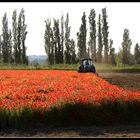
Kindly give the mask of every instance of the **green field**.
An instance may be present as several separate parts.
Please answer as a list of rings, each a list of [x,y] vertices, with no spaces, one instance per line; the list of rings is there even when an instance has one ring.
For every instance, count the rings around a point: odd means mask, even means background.
[[[29,70],[36,70],[34,69],[41,70],[74,70],[74,71],[78,70],[79,64],[59,64],[51,65],[45,64],[41,65],[37,64],[27,65],[19,65],[5,64],[1,64],[0,67],[1,70],[6,70],[10,69],[15,70],[23,70],[21,69],[26,70],[26,69]],[[140,65],[136,64],[138,65],[121,65],[113,66],[109,64],[100,64],[96,63],[93,65],[95,65],[97,73],[100,72],[138,72],[139,74],[140,70]]]

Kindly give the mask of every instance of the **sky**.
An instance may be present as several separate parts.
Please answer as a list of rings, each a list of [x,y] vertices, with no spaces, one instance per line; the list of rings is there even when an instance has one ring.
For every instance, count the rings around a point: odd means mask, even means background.
[[[0,35],[2,32],[2,19],[4,15],[5,11],[7,13],[9,28],[13,29],[12,28],[12,14],[14,9],[18,10],[17,11],[17,15],[23,7],[25,11],[25,23],[27,24],[27,28],[28,34],[27,33],[25,44],[27,48],[27,55],[45,55],[44,43],[45,23],[44,21],[48,18],[50,18],[53,22],[53,18],[60,19],[62,14],[64,14],[64,19],[66,18],[66,14],[69,13],[69,24],[71,27],[71,34],[70,38],[73,38],[76,42],[77,38],[76,34],[79,30],[79,28],[81,24],[81,18],[84,12],[86,13],[87,27],[87,42],[88,40],[89,27],[88,18],[91,9],[94,8],[94,9],[96,13],[96,23],[98,20],[98,15],[102,13],[102,8],[106,8],[108,17],[107,18],[109,29],[109,39],[111,38],[113,41],[113,48],[114,46],[116,52],[118,52],[122,42],[123,38],[123,33],[125,28],[129,30],[130,36],[130,38],[132,41],[131,51],[133,52],[135,44],[138,43],[140,44],[140,16],[139,18],[140,10],[140,2],[86,2],[0,2]]]

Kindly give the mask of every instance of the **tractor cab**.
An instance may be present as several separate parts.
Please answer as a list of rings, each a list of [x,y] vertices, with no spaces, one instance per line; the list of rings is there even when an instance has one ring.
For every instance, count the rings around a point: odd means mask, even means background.
[[[96,73],[96,70],[94,64],[93,66],[93,62],[91,58],[84,58],[82,59],[81,59],[79,68],[78,72],[91,72]]]

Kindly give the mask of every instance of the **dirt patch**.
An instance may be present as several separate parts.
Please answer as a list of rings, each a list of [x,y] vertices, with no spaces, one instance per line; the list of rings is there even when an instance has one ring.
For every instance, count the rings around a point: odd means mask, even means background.
[[[66,137],[64,138],[69,137],[140,137],[140,126],[138,125],[132,125],[134,126],[128,125],[122,125],[120,126],[109,126],[99,127],[95,126],[87,127],[60,127],[56,128],[51,127],[47,128],[34,128],[18,130],[18,129],[1,130],[0,132],[0,136],[1,138],[4,137],[40,137],[57,137],[59,138]]]
[[[121,87],[127,90],[138,91],[140,91],[140,73],[105,73],[101,72],[103,73],[98,73],[100,77],[101,77],[106,80],[110,83]]]

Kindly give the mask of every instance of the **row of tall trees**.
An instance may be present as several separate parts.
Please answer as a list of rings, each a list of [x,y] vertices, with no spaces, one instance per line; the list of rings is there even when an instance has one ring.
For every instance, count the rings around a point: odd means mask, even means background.
[[[81,20],[81,24],[79,30],[77,33],[77,45],[74,39],[70,37],[71,29],[69,22],[69,13],[66,14],[66,19],[64,19],[64,15],[62,15],[60,20],[58,19],[53,19],[53,24],[50,18],[45,21],[46,27],[44,36],[45,42],[45,49],[48,59],[49,64],[56,64],[63,63],[70,64],[77,63],[77,59],[78,60],[84,57],[90,57],[94,60],[97,60],[98,63],[105,63],[116,64],[116,60],[123,64],[128,64],[135,63],[140,64],[140,47],[137,42],[134,49],[134,55],[132,55],[131,50],[132,41],[129,36],[129,30],[124,28],[123,39],[119,53],[115,53],[115,49],[113,46],[113,40],[110,38],[109,40],[109,28],[107,18],[108,17],[107,13],[106,8],[102,8],[102,14],[99,14],[97,24],[96,23],[96,13],[94,9],[91,9],[88,19],[89,25],[90,26],[89,31],[89,38],[87,43],[87,27],[86,14],[84,11]],[[9,29],[8,22],[7,13],[4,14],[2,21],[2,33],[0,36],[0,62],[3,63],[28,64],[28,61],[26,53],[27,48],[25,44],[27,33],[26,28],[27,30],[27,24],[25,24],[25,12],[23,8],[22,8],[18,16],[16,10],[13,11],[12,20],[12,29]],[[76,46],[78,51],[76,54]]]
[[[116,57],[115,56],[117,63],[121,63],[125,65],[126,64],[140,64],[140,47],[138,43],[137,42],[134,48],[134,54],[131,53],[132,40],[130,38],[130,34],[128,29],[124,29],[123,36],[123,38],[119,52],[115,55]]]
[[[50,18],[45,21],[46,25],[45,36],[44,34],[45,44],[45,50],[48,57],[48,62],[51,64],[65,63],[69,64],[76,63],[76,61],[84,57],[90,57],[100,63],[102,62],[107,63],[111,63],[115,64],[115,48],[112,47],[113,43],[113,41],[111,38],[109,43],[108,35],[109,37],[109,32],[108,30],[109,28],[107,20],[107,15],[106,8],[102,8],[102,14],[103,15],[99,14],[98,21],[98,31],[96,28],[96,13],[94,9],[91,9],[88,19],[89,19],[89,26],[90,24],[89,33],[89,40],[87,43],[87,26],[86,15],[84,11],[81,19],[81,23],[82,22],[79,29],[79,32],[77,32],[77,49],[78,51],[76,55],[76,45],[74,39],[70,39],[70,34],[71,28],[69,25],[69,15],[67,12],[65,23],[64,20],[64,16],[61,17],[61,26],[59,26],[59,20],[53,19],[53,27],[52,27]],[[61,32],[60,30],[61,27]],[[88,48],[87,46],[88,43]],[[103,52],[104,49],[104,54]]]
[[[79,56],[80,58],[89,56],[90,57],[94,60],[97,60],[98,63],[102,63],[100,62],[106,63],[110,63],[115,64],[115,48],[113,48],[113,41],[111,38],[109,42],[108,36],[109,38],[109,32],[108,30],[109,28],[107,20],[107,15],[106,8],[103,8],[102,11],[102,15],[100,14],[99,13],[97,25],[96,24],[96,13],[94,9],[91,9],[90,12],[88,19],[89,19],[89,26],[90,24],[89,32],[89,36],[88,47],[86,47],[86,35],[87,31],[86,26],[86,20],[85,11],[82,18],[82,23],[80,27],[79,31],[77,34],[78,40],[78,44],[77,44],[80,56],[79,54]],[[96,29],[97,28],[99,29]]]
[[[61,19],[61,23],[59,21],[59,19],[53,19],[53,26],[51,23],[51,19],[48,19],[44,22],[46,23],[46,27],[44,36],[45,44],[45,50],[48,57],[48,60],[49,64],[57,64],[64,63],[69,64],[76,63],[76,58],[75,43],[74,39],[71,39],[70,37],[70,33],[71,29],[69,25],[69,15],[67,12],[66,19],[64,22],[64,17],[62,14]],[[59,25],[60,23],[61,25]]]
[[[61,30],[60,32],[59,20],[53,19],[54,23],[53,24],[53,29],[51,25],[51,20],[49,19],[46,20],[46,28],[44,37],[45,41],[45,47],[46,53],[48,56],[48,61],[50,64],[61,63],[65,63],[70,64],[75,63],[80,59],[86,57],[90,57],[94,60],[97,60],[98,63],[103,63],[116,65],[116,63],[129,64],[135,63],[140,64],[140,47],[138,43],[136,45],[134,49],[134,55],[132,55],[131,50],[132,41],[131,40],[129,36],[129,31],[128,29],[124,29],[122,41],[120,51],[117,53],[115,53],[115,49],[113,46],[113,41],[109,36],[109,27],[108,23],[107,18],[108,17],[106,8],[102,8],[102,13],[98,15],[98,20],[96,23],[96,13],[94,9],[91,9],[90,12],[88,19],[89,23],[89,38],[87,43],[87,27],[86,14],[84,11],[81,20],[81,24],[78,32],[77,33],[77,47],[74,40],[75,39],[70,39],[70,34],[71,28],[69,25],[69,15],[67,12],[65,23],[64,20],[64,16],[61,17]],[[76,46],[78,51],[76,54]]]
[[[23,64],[27,64],[28,62],[28,60],[26,54],[26,49],[25,43],[27,32],[26,30],[27,26],[25,23],[25,12],[23,8],[22,8],[17,18],[17,11],[15,10],[13,11],[12,20],[12,31],[8,26],[8,22],[7,13],[4,14],[2,21],[2,34],[0,36],[0,62],[3,63],[8,63]]]

